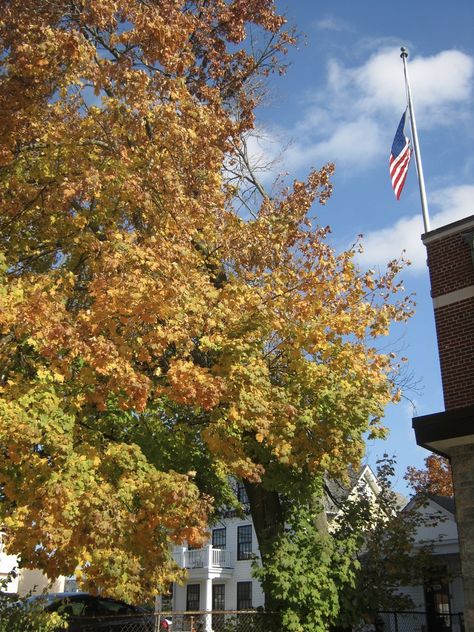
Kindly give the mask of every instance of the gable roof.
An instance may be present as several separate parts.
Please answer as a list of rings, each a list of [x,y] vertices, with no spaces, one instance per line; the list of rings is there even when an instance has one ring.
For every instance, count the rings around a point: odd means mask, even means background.
[[[455,515],[455,501],[454,497],[437,495],[429,495],[429,498],[434,502],[449,512]]]
[[[408,510],[416,506],[426,506],[428,501],[436,504],[443,509],[454,516],[455,516],[455,501],[454,497],[450,496],[446,496],[431,494],[426,495],[420,494],[414,494],[408,502],[403,508],[402,511]]]
[[[324,505],[327,514],[337,514],[340,509],[340,504],[346,500],[357,487],[362,480],[369,485],[373,489],[378,487],[377,480],[371,468],[367,465],[363,465],[358,471],[350,466],[347,468],[348,480],[347,485],[338,479],[333,479],[326,476],[324,482],[325,486]]]

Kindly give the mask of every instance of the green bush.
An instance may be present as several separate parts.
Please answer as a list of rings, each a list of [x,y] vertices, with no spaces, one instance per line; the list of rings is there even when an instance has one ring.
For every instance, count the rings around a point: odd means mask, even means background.
[[[27,602],[29,595],[21,598],[15,595],[3,592],[11,579],[16,575],[13,570],[7,578],[0,582],[0,632],[54,632],[67,629],[67,624],[58,613],[53,613],[45,612],[39,603],[31,604]]]
[[[0,598],[0,632],[55,632],[59,630],[67,628],[67,624],[61,618],[57,613],[49,613],[42,611],[39,607],[27,608],[26,610],[24,600],[13,601],[10,597],[5,597],[3,594]]]

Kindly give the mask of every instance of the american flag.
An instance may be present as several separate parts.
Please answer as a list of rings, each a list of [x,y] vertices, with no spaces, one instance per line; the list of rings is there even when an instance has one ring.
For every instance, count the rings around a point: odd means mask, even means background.
[[[406,110],[401,119],[395,135],[391,150],[389,163],[392,186],[397,199],[399,199],[404,185],[408,170],[411,154],[410,141],[404,132],[406,114]]]

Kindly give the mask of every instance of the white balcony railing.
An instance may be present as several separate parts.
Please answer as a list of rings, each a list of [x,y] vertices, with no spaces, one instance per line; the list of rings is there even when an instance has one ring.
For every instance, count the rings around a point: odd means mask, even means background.
[[[215,548],[209,545],[202,549],[193,549],[189,550],[184,547],[174,552],[173,556],[178,565],[184,568],[191,569],[203,568],[218,569],[229,569],[233,568],[231,551]]]
[[[204,568],[204,557],[205,549],[197,549],[193,550],[185,550],[185,568]]]
[[[212,548],[212,566],[220,568],[233,568],[230,551],[223,549]]]

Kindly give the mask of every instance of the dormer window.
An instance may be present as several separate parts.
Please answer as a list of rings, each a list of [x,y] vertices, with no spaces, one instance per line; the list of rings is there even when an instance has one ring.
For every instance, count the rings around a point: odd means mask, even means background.
[[[236,492],[237,498],[239,502],[245,505],[248,505],[249,501],[246,490],[244,485],[241,481],[237,481],[237,488]]]

